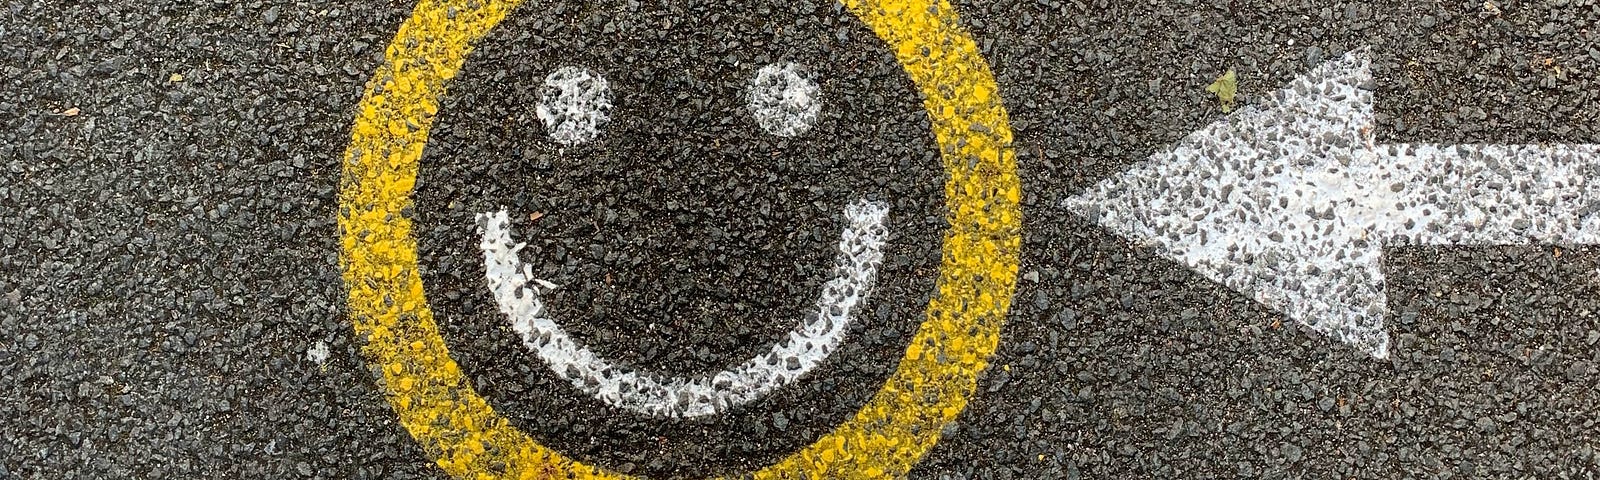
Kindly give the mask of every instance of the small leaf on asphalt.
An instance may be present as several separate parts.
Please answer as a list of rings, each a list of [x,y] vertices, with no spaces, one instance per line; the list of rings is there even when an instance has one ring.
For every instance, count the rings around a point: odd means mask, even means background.
[[[1228,113],[1232,111],[1237,91],[1237,76],[1234,70],[1230,69],[1206,88],[1207,92],[1214,93],[1220,101],[1223,112]]]

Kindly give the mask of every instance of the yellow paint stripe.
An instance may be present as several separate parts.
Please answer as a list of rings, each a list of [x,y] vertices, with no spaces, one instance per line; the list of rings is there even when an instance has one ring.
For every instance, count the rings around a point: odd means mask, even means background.
[[[429,310],[417,269],[416,245],[402,211],[408,205],[418,172],[420,157],[447,81],[460,69],[474,42],[481,38],[520,2],[422,1],[386,50],[386,61],[368,85],[345,159],[342,187],[340,224],[342,232],[344,279],[350,290],[349,308],[357,335],[366,337],[365,356],[381,370],[388,397],[401,423],[448,474],[463,478],[567,478],[570,473],[585,478],[621,478],[576,463],[540,445],[499,416],[472,387],[450,355]]]
[[[887,42],[920,90],[950,178],[945,186],[951,229],[946,235],[937,293],[895,374],[857,415],[811,445],[769,467],[735,478],[878,478],[903,476],[936,442],[942,427],[962,411],[996,345],[1015,283],[1020,244],[1020,190],[1006,115],[988,67],[947,2],[920,0],[845,0],[845,5]],[[409,207],[422,152],[445,85],[459,70],[472,47],[521,1],[424,0],[400,29],[361,102],[343,172],[340,220],[344,274],[354,328],[367,342],[364,353],[381,372],[387,395],[402,424],[447,473],[462,478],[628,478],[563,457],[513,427],[476,393],[449,354],[428,307],[417,267],[416,245],[403,209]]]

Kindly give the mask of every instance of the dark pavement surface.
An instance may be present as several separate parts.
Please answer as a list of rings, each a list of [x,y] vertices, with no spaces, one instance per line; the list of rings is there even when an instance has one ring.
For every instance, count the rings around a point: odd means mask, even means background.
[[[1589,478],[1597,468],[1600,398],[1600,249],[1563,246],[1390,249],[1386,255],[1394,354],[1382,362],[1282,321],[1279,314],[1064,211],[1060,201],[1223,115],[1205,86],[1230,67],[1240,74],[1242,104],[1345,50],[1373,46],[1381,141],[1600,143],[1600,3],[1588,0],[1528,2],[1157,1],[957,1],[957,8],[994,70],[1016,131],[1025,216],[1022,276],[1001,345],[972,403],[913,478],[1479,478]],[[833,427],[879,387],[925,307],[942,227],[939,166],[919,101],[887,50],[858,21],[831,3],[623,2],[526,4],[488,38],[453,85],[424,158],[416,210],[429,295],[452,351],[482,392],[519,426],[560,450],[610,467],[673,478],[738,471],[771,462]],[[410,3],[33,2],[0,2],[0,478],[438,478],[441,474],[394,419],[344,317],[335,226],[339,167],[357,101]],[[726,416],[665,422],[607,408],[564,385],[517,345],[482,288],[471,214],[506,206],[543,234],[524,255],[561,288],[549,301],[571,330],[608,356],[690,373],[745,359],[790,327],[825,272],[840,207],[857,195],[891,202],[893,234],[881,286],[842,350],[800,383]],[[597,69],[611,81],[619,105],[599,144],[557,151],[530,111],[531,88],[550,68],[571,64]],[[782,58],[808,64],[823,78],[824,118],[806,137],[781,141],[756,129],[737,97],[754,67]],[[331,353],[319,364],[307,354],[321,345]]]

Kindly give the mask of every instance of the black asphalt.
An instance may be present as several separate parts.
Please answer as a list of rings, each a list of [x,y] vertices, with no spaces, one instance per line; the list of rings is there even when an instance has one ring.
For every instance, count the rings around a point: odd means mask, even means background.
[[[1600,142],[1600,5],[1595,2],[996,1],[955,4],[993,69],[1011,116],[1025,197],[1022,277],[1000,347],[971,404],[912,478],[1590,478],[1600,462],[1600,249],[1557,245],[1386,250],[1394,354],[1380,361],[1287,322],[1279,314],[1066,211],[1060,202],[1224,115],[1206,86],[1229,68],[1239,72],[1241,105],[1344,51],[1372,46],[1382,142]],[[939,165],[918,97],[886,49],[858,20],[831,3],[527,3],[485,41],[453,84],[425,156],[415,206],[425,282],[448,344],[479,390],[518,426],[565,453],[614,468],[668,479],[734,472],[763,465],[810,442],[854,411],[883,382],[927,302],[943,223]],[[12,2],[0,2],[0,478],[441,478],[441,472],[396,421],[345,317],[336,228],[339,167],[359,96],[412,3]],[[561,285],[548,303],[565,326],[608,356],[679,373],[719,368],[764,349],[803,312],[825,275],[843,204],[860,197],[891,203],[891,243],[881,285],[842,349],[802,382],[749,406],[709,420],[660,421],[609,408],[564,385],[516,343],[481,284],[472,214],[506,207],[541,277]],[[594,144],[557,149],[531,112],[535,84],[562,64],[592,67],[613,83],[616,119]],[[740,93],[755,67],[793,60],[811,66],[825,92],[823,118],[809,135],[790,140],[765,135],[743,111]],[[321,365],[306,353],[321,344],[331,353]]]

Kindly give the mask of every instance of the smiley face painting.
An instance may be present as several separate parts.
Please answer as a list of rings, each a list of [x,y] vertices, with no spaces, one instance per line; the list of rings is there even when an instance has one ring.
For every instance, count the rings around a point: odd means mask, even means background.
[[[748,463],[772,461],[810,442],[855,411],[887,378],[927,308],[946,222],[943,166],[920,95],[890,51],[858,18],[828,2],[756,5],[698,15],[693,4],[653,5],[527,5],[489,36],[463,69],[424,154],[415,198],[418,237],[425,283],[453,353],[495,408],[550,445],[603,464],[634,465],[655,476],[736,469]],[[495,46],[508,42],[547,44],[538,57],[507,57]],[[445,273],[480,271],[476,278]]]
[[[1015,287],[1021,244],[1021,192],[1009,121],[987,62],[948,2],[933,0],[845,0],[838,4],[609,3],[533,5],[514,0],[422,0],[396,34],[359,103],[341,175],[339,226],[342,268],[352,326],[398,422],[441,469],[456,478],[892,478],[908,475],[967,406],[999,338]],[[678,403],[617,402],[617,398],[674,399]],[[539,47],[512,56],[506,42]]]

